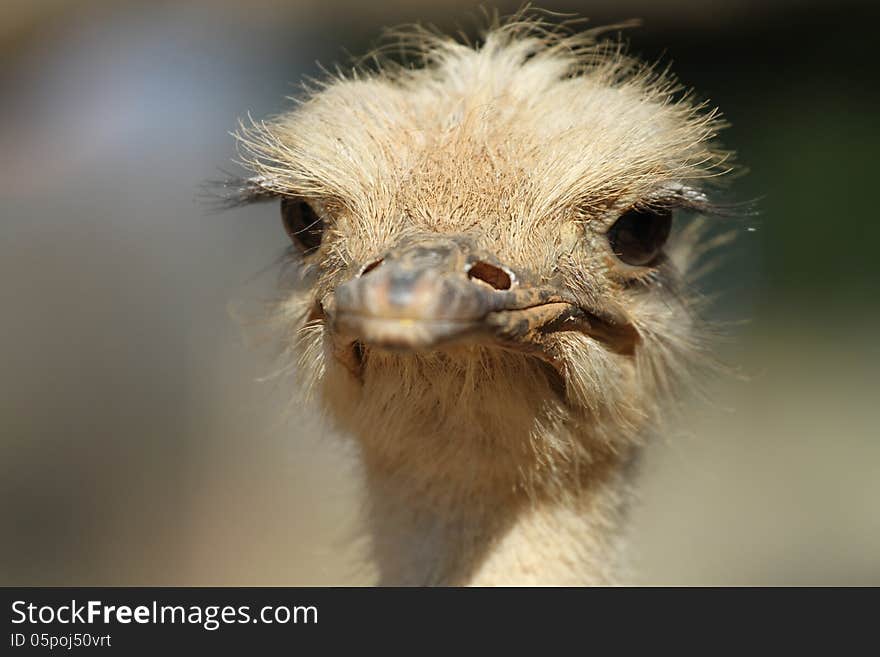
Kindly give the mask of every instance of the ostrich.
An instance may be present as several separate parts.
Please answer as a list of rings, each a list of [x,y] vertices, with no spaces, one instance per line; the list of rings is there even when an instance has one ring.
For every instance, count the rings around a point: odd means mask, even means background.
[[[616,583],[623,572],[624,523],[640,448],[657,430],[692,372],[707,356],[688,269],[703,248],[695,226],[672,231],[675,210],[712,214],[707,184],[729,169],[730,154],[717,147],[718,113],[698,103],[667,74],[637,61],[599,30],[578,33],[523,15],[491,24],[477,47],[417,27],[396,37],[417,63],[401,66],[379,55],[374,69],[335,74],[311,87],[293,110],[266,121],[242,122],[236,135],[248,177],[227,182],[231,203],[279,199],[294,272],[277,307],[301,389],[317,400],[334,427],[354,437],[364,466],[366,522],[382,585],[571,585]]]

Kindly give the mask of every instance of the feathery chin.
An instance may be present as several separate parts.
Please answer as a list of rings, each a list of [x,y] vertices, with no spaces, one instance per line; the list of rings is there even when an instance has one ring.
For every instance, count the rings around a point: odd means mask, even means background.
[[[300,388],[309,392],[336,426],[387,457],[400,458],[401,468],[412,456],[412,441],[422,441],[426,456],[440,464],[451,459],[486,459],[500,468],[537,460],[549,466],[558,460],[589,459],[591,450],[633,441],[643,417],[637,410],[641,400],[631,359],[610,353],[588,337],[573,333],[558,334],[558,350],[565,360],[560,371],[536,357],[491,347],[467,346],[426,354],[402,354],[365,349],[361,381],[333,358],[321,325],[307,326],[300,331],[296,347]]]

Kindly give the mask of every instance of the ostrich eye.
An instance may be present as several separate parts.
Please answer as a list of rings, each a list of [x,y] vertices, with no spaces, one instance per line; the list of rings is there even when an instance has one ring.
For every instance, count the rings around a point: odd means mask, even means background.
[[[672,218],[672,212],[668,209],[631,209],[620,216],[606,234],[613,252],[624,263],[635,266],[643,266],[651,264],[658,256],[670,233]]]
[[[295,198],[284,198],[281,202],[281,213],[283,225],[291,241],[307,254],[314,252],[320,246],[325,223],[308,202]]]

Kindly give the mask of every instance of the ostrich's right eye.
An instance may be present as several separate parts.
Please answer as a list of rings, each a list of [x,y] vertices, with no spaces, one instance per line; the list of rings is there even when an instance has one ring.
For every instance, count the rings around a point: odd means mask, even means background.
[[[281,213],[283,225],[290,239],[306,254],[316,251],[320,245],[324,229],[324,224],[323,220],[307,201],[296,198],[284,198],[281,202]]]

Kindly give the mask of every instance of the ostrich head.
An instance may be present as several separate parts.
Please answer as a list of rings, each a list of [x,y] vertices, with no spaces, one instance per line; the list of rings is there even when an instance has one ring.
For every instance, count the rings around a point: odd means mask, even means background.
[[[383,61],[377,71],[332,77],[308,92],[295,109],[268,121],[243,126],[238,134],[245,163],[254,173],[235,190],[240,201],[279,198],[283,223],[291,240],[291,275],[279,309],[304,388],[317,392],[331,418],[359,438],[372,467],[409,479],[426,499],[469,494],[478,490],[562,491],[568,482],[627,449],[652,427],[675,382],[699,353],[700,335],[684,276],[694,241],[670,226],[678,209],[701,211],[708,205],[704,182],[723,171],[726,154],[712,146],[720,122],[666,76],[626,56],[618,45],[597,40],[598,32],[571,35],[519,20],[492,28],[478,48],[424,32],[402,37],[422,63],[408,68]]]

